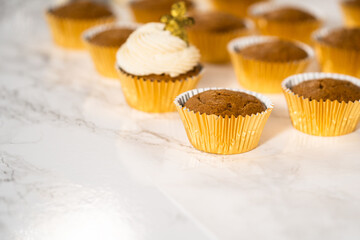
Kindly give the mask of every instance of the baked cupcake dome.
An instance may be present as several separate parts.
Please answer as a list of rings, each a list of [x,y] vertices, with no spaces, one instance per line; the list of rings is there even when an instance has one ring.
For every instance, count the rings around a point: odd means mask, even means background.
[[[341,100],[349,100],[348,96],[350,91],[356,99],[358,95],[355,90],[351,91],[348,82],[360,89],[360,79],[345,75],[329,73],[305,73],[292,76],[284,80],[282,84],[284,94],[287,101],[290,116],[293,126],[298,130],[307,134],[319,136],[337,136],[347,134],[354,131],[360,119],[360,99],[352,101],[338,101]],[[333,83],[320,83],[326,79],[330,79],[347,82],[341,88],[337,84],[337,90],[329,93],[325,92],[330,90],[329,85],[333,85]],[[304,85],[299,84],[309,81],[318,81],[316,82],[310,82]],[[302,94],[306,90],[308,96]],[[301,90],[305,86],[307,89]]]
[[[318,31],[314,33],[313,37],[315,44],[315,48],[317,57],[320,63],[323,72],[329,72],[345,74],[357,77],[360,77],[360,70],[359,66],[360,58],[360,28],[351,28],[338,27],[334,28],[325,28]]]
[[[116,59],[116,53],[120,46],[126,41],[128,37],[139,25],[131,23],[118,23],[114,24],[107,24],[101,25],[91,28],[84,32],[82,37],[86,47],[90,54],[94,63],[96,69],[102,76],[112,78],[117,78],[117,72],[115,67]]]
[[[82,32],[96,25],[113,22],[115,21],[115,17],[109,8],[105,5],[88,1],[75,1],[77,2],[72,2],[55,7],[49,8],[46,12],[46,16],[52,35],[54,42],[58,45],[67,48],[80,49],[84,48],[84,44],[81,38]]]
[[[238,81],[240,85],[247,89],[254,91],[266,93],[278,93],[282,91],[281,82],[286,78],[294,74],[301,73],[305,71],[314,56],[312,48],[300,42],[286,40],[282,40],[276,37],[262,36],[255,36],[251,37],[244,37],[232,40],[228,45],[228,48]]]
[[[287,39],[300,41],[308,44],[312,43],[311,38],[312,33],[321,27],[322,23],[321,19],[316,14],[309,11],[298,6],[292,5],[269,2],[270,3],[259,3],[254,5],[249,8],[249,16],[255,23],[257,28],[261,34],[266,35],[276,36]]]
[[[224,63],[230,60],[227,50],[227,46],[228,42],[235,38],[250,35],[255,32],[253,23],[247,19],[242,19],[226,13],[211,11],[207,12],[196,12],[191,15],[195,20],[195,25],[188,29],[189,41],[196,46],[201,51],[202,61],[213,63]]]
[[[210,153],[223,154],[236,154],[249,151],[257,147],[263,130],[269,116],[270,116],[273,106],[271,102],[268,98],[257,93],[245,90],[217,88],[206,88],[202,89],[195,89],[184,93],[178,96],[174,102],[184,125],[190,143],[198,150]],[[207,95],[207,99],[208,108],[219,108],[218,114],[208,114],[205,112],[201,114],[201,109],[190,110],[186,105],[190,98],[207,91],[214,91]],[[230,92],[239,93],[240,97],[228,96],[221,100],[221,96]],[[246,109],[248,103],[253,104],[252,109]],[[241,99],[243,97],[246,99]]]

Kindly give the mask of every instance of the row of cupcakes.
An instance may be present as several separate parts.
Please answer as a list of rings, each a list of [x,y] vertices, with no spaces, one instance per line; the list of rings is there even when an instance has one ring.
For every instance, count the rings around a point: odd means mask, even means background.
[[[189,21],[183,14],[183,4],[176,4],[172,12],[172,16],[168,16],[163,23],[150,23],[140,27],[134,32],[130,36],[117,52],[116,67],[126,100],[130,106],[139,110],[150,112],[160,112],[173,111],[176,107],[181,116],[190,141],[197,149],[208,152],[223,154],[231,154],[249,151],[257,146],[263,128],[273,108],[270,100],[266,97],[254,92],[233,89],[224,91],[223,89],[204,91],[208,89],[193,90],[202,76],[203,68],[200,62],[200,54],[196,47],[189,45],[186,41],[186,32],[179,26]],[[290,114],[294,127],[308,134],[323,136],[335,136],[345,134],[354,130],[360,119],[360,92],[359,79],[341,75],[323,75],[314,73],[309,75],[295,75],[284,82],[282,87],[288,102]],[[285,50],[278,57],[286,59],[284,65],[292,65],[289,63],[309,58],[312,54],[309,47],[303,44],[265,37],[248,37],[230,42],[229,47],[237,59],[249,54],[258,53],[256,44],[274,44]],[[315,96],[305,96],[300,90],[297,94],[294,87],[298,85],[308,90],[314,89],[323,93],[318,100]],[[92,30],[84,36],[91,40],[97,36],[97,41],[101,41],[99,34],[107,31]],[[259,57],[275,57],[271,53],[275,48],[271,45],[266,47],[271,50],[269,55]],[[298,60],[288,60],[289,52],[295,52],[290,57],[299,56]],[[330,88],[336,95],[336,99],[327,94]],[[311,82],[314,86],[301,86]],[[201,110],[205,106],[210,112]],[[204,99],[201,95],[203,92],[207,94]],[[176,98],[175,105],[171,102]],[[346,98],[350,94],[353,98]],[[284,79],[279,77],[278,82]],[[212,112],[217,109],[221,112]],[[275,60],[272,64],[277,65]],[[114,63],[108,65],[113,67]]]

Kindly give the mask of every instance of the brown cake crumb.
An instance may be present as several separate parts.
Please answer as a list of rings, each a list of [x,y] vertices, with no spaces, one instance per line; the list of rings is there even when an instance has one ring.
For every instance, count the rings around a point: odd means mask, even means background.
[[[321,39],[324,43],[337,47],[342,48],[356,50],[360,50],[360,28],[341,28],[334,30],[331,32],[326,36]]]
[[[130,34],[134,31],[133,29],[125,28],[112,28],[114,29],[109,29],[101,32],[93,36],[89,41],[94,44],[102,46],[110,46],[119,47],[126,41]]]
[[[113,14],[112,13],[106,5],[94,2],[88,1],[75,1],[54,9],[53,8],[52,13],[55,15],[59,17],[67,18],[82,19],[88,19],[104,17],[112,16]]]
[[[319,100],[321,99],[325,101],[328,100],[334,101],[335,100],[342,102],[356,101],[360,100],[360,87],[348,81],[337,80],[328,78],[324,78],[326,79],[312,80],[306,81],[299,84],[295,86],[291,89],[294,93],[305,98],[309,98],[309,100]]]
[[[169,75],[165,74],[157,75],[155,74],[140,76],[142,78],[146,80],[155,81],[174,81],[182,79],[186,79],[189,77],[193,77],[198,75],[201,71],[203,67],[199,64],[191,70],[186,73],[180,75],[174,78]],[[119,70],[122,71],[122,72],[133,77],[139,77],[128,73],[121,69]]]
[[[279,40],[273,40],[271,41],[257,44],[249,46],[241,50],[236,49],[237,52],[241,53],[243,57],[250,59],[254,59],[262,61],[282,62],[300,60],[309,56],[306,51],[299,47],[294,43],[289,41]]]
[[[264,13],[262,16],[263,17],[269,20],[276,21],[303,21],[316,20],[316,17],[309,13],[303,10],[297,8],[289,7],[284,7]]]
[[[185,103],[185,107],[192,111],[197,112],[201,114],[205,113],[209,115],[213,114],[216,115],[225,117],[234,115],[235,117],[256,114],[266,110],[265,106],[260,100],[253,96],[245,93],[235,91],[227,90],[209,90],[198,94],[192,97]]]
[[[218,12],[204,12],[202,13],[197,13],[192,16],[195,20],[195,25],[190,28],[193,30],[207,31],[218,32],[224,32],[233,30],[238,29],[242,29],[246,28],[246,26],[243,19],[234,16],[229,14]]]

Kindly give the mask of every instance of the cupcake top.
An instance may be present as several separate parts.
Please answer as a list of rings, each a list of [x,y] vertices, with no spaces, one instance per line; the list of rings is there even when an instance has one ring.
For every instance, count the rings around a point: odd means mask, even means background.
[[[343,1],[342,4],[349,6],[358,7],[360,7],[360,0],[345,0],[347,1]]]
[[[333,101],[336,100],[340,102],[345,101],[343,102],[356,101],[360,100],[360,87],[348,81],[339,80],[328,78],[312,80],[302,82],[299,84],[291,88],[294,93],[310,100],[316,100],[318,101],[322,99],[323,101],[329,100]]]
[[[174,3],[178,2],[178,0],[134,0],[130,2],[131,7],[141,9],[151,10],[152,9],[164,9],[165,11],[169,11],[171,7]],[[188,0],[183,0],[185,3],[187,8],[189,9],[194,6],[193,5],[192,1]]]
[[[110,46],[119,47],[125,42],[128,37],[134,30],[134,29],[122,27],[117,27],[109,29],[108,29],[98,33],[91,37],[89,40],[92,44],[103,46]]]
[[[213,114],[219,116],[225,117],[226,116],[236,116],[234,117],[256,114],[265,111],[266,109],[265,105],[257,98],[251,95],[241,92],[223,89],[224,90],[209,90],[195,95],[186,101],[185,106],[187,108],[191,111],[198,112],[201,114],[205,113],[209,115]]]
[[[242,29],[246,28],[246,24],[245,24],[244,20],[229,14],[220,12],[198,12],[192,16],[195,20],[195,25],[190,29],[203,31],[220,32],[224,32],[238,29]]]
[[[114,16],[113,15],[113,14],[106,5],[94,2],[88,1],[74,1],[53,9],[51,11],[54,15],[60,17],[64,18],[83,19],[89,19]]]
[[[199,65],[200,57],[199,51],[196,47],[189,45],[182,39],[176,36],[172,35],[170,31],[165,30],[165,24],[161,23],[149,23],[140,27],[130,35],[126,42],[121,47],[117,53],[117,63],[119,68],[125,72],[136,76],[157,75],[168,75],[171,77],[177,77],[192,70]]]
[[[356,50],[360,51],[360,28],[339,28],[332,31],[325,36],[321,38],[321,41],[332,46],[347,49]]]
[[[316,17],[306,11],[303,10],[298,8],[292,7],[287,7],[283,7],[277,8],[273,10],[264,12],[261,16],[267,19],[267,20],[276,21],[293,21],[291,22],[303,21],[316,20]]]
[[[283,62],[300,60],[308,57],[307,52],[293,42],[277,39],[273,40],[248,46],[242,49],[235,48],[235,51],[239,53],[244,57],[249,59],[253,59],[262,61],[279,62]]]

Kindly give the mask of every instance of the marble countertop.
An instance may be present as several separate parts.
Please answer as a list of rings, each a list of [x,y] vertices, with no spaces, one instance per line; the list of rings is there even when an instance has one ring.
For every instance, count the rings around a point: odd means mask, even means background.
[[[0,240],[128,239],[198,239],[242,239],[311,240],[360,239],[360,129],[353,133],[342,137],[326,138],[309,136],[296,131],[291,125],[283,95],[269,95],[276,106],[264,131],[258,148],[245,154],[230,156],[211,155],[197,151],[189,144],[178,113],[160,114],[145,114],[129,108],[124,101],[120,86],[117,81],[100,77],[95,71],[88,53],[81,51],[67,51],[52,44],[42,11],[50,4],[45,0],[28,1],[13,0],[0,2],[0,212]],[[199,87],[239,87],[230,65],[220,66],[206,65],[206,73]],[[325,18],[332,24],[340,23],[340,14],[335,0],[301,1],[309,7],[323,10]]]

